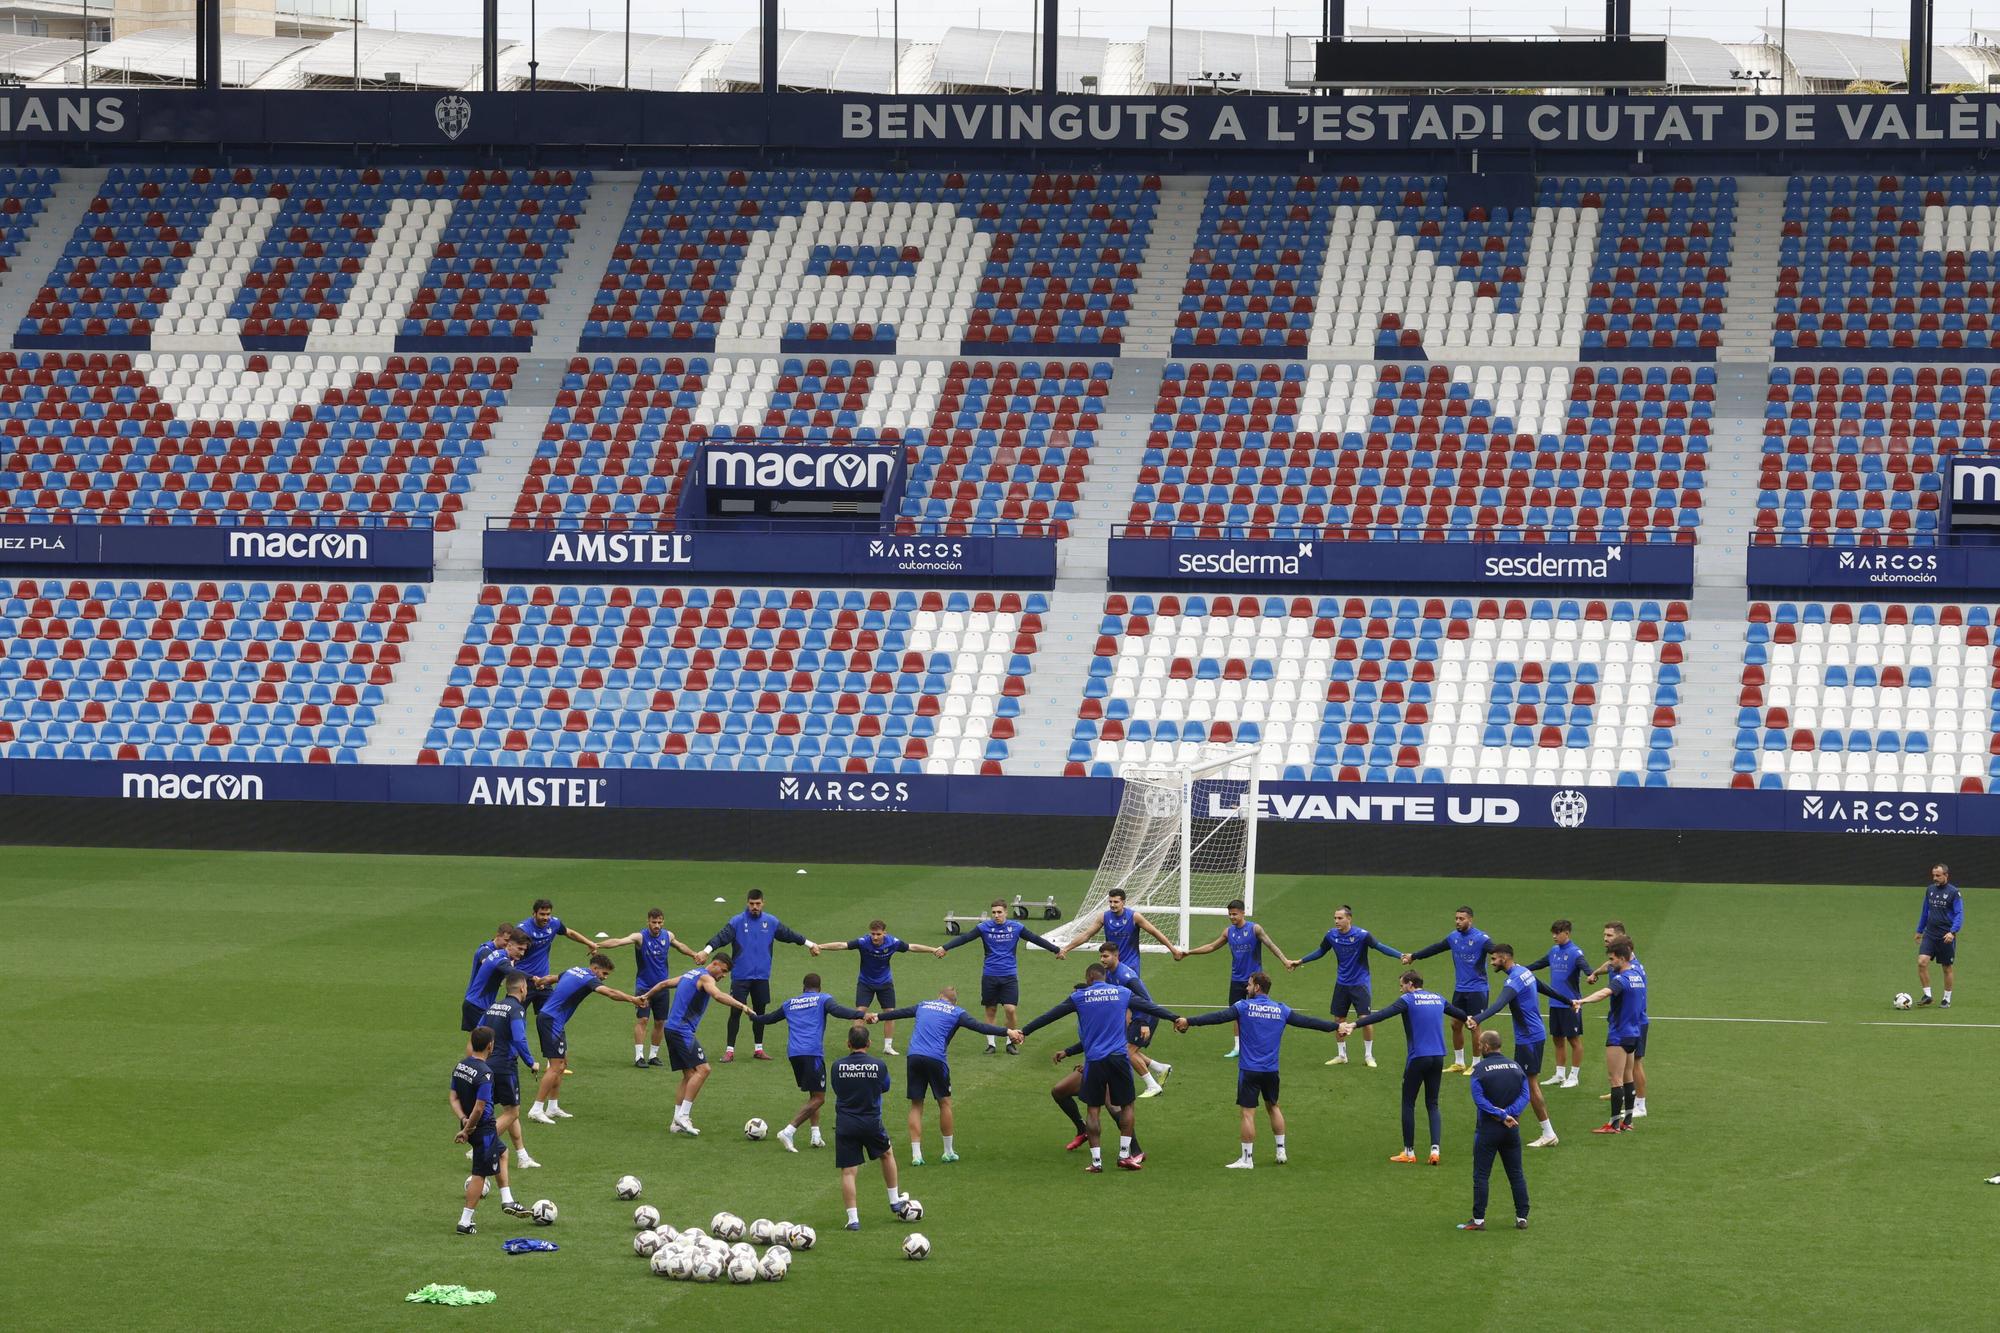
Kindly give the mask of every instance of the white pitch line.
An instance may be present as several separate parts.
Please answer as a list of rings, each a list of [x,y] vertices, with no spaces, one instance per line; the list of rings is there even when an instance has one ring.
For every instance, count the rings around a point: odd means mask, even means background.
[[[1875,1021],[1863,1021],[1861,1025],[1870,1026],[1885,1026],[1905,1028],[1950,1029],[2000,1029],[2000,1024],[1992,1024],[1949,1022],[1876,1021]]]
[[[1739,1017],[1711,1017],[1655,1015],[1651,1017],[1660,1021],[1679,1021],[1725,1023],[1742,1023],[1788,1025],[1829,1025],[1829,1020],[1809,1020]]]

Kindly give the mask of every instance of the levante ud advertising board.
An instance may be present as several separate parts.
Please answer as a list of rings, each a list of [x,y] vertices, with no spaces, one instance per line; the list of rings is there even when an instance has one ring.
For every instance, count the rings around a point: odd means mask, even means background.
[[[514,767],[267,764],[213,765],[0,759],[0,795],[81,797],[221,806],[283,802],[488,806],[539,810],[698,809],[895,814],[942,813],[1109,817],[1117,812],[1123,785],[1110,778],[722,772]],[[1342,784],[1275,781],[1261,784],[1256,800],[1259,819],[1288,823],[1507,828],[1569,832],[1618,829],[1661,829],[2000,836],[2000,801],[1981,795],[1614,787],[1465,786],[1441,784]],[[1243,798],[1240,789],[1197,787],[1197,809],[1213,817],[1235,814]]]

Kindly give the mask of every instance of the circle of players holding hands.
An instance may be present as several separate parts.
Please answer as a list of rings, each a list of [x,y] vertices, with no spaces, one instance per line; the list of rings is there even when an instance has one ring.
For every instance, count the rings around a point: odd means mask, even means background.
[[[1472,907],[1459,907],[1443,940],[1401,952],[1358,925],[1345,905],[1315,950],[1294,960],[1234,901],[1224,931],[1206,944],[1183,950],[1114,891],[1071,943],[1060,947],[1029,929],[997,899],[973,929],[936,948],[895,938],[880,919],[851,941],[816,943],[783,924],[752,889],[743,908],[697,950],[668,931],[658,908],[629,936],[593,939],[564,924],[547,899],[476,947],[461,1020],[469,1042],[451,1077],[451,1107],[473,1166],[457,1231],[475,1234],[475,1210],[496,1177],[506,1214],[550,1223],[554,1204],[522,1205],[511,1192],[510,1167],[534,1168],[522,1121],[551,1126],[573,1114],[560,1105],[569,1023],[592,995],[634,1007],[634,1065],[670,1068],[678,1077],[670,1133],[698,1137],[692,1112],[713,1067],[698,1034],[711,1002],[729,1010],[720,1063],[735,1062],[745,1022],[752,1060],[767,1060],[766,1029],[783,1024],[787,1059],[804,1104],[775,1137],[788,1152],[827,1146],[820,1121],[830,1091],[834,1104],[832,1140],[850,1230],[860,1230],[856,1175],[867,1161],[878,1161],[891,1214],[911,1223],[923,1206],[902,1191],[881,1104],[894,1085],[889,1065],[870,1050],[873,1027],[882,1027],[884,1055],[903,1054],[910,1162],[923,1165],[926,1101],[936,1100],[942,1163],[956,1162],[949,1046],[962,1028],[986,1037],[985,1054],[1017,1055],[1033,1032],[1072,1018],[1078,1040],[1052,1058],[1083,1057],[1049,1092],[1076,1132],[1067,1150],[1088,1149],[1086,1172],[1102,1173],[1114,1126],[1116,1170],[1140,1171],[1146,1161],[1135,1123],[1135,1102],[1159,1095],[1173,1067],[1151,1051],[1159,1027],[1234,1026],[1240,1152],[1228,1169],[1254,1170],[1257,1108],[1266,1112],[1276,1165],[1288,1162],[1278,1060],[1287,1028],[1309,1028],[1336,1037],[1332,1066],[1349,1064],[1348,1039],[1359,1030],[1364,1065],[1375,1069],[1374,1028],[1398,1020],[1406,1036],[1398,1164],[1441,1164],[1443,1137],[1440,1092],[1445,1075],[1465,1075],[1475,1110],[1472,1215],[1458,1229],[1484,1230],[1490,1172],[1497,1158],[1511,1184],[1516,1228],[1526,1229],[1530,1207],[1522,1150],[1559,1144],[1544,1090],[1578,1088],[1583,1058],[1583,1006],[1605,1003],[1609,1118],[1594,1134],[1626,1134],[1646,1113],[1647,974],[1621,921],[1603,925],[1604,962],[1591,969],[1567,919],[1552,923],[1550,947],[1529,961],[1479,928]],[[1140,935],[1153,936],[1175,959],[1226,950],[1232,963],[1227,1005],[1186,1017],[1155,1004],[1141,975]],[[891,963],[898,952],[943,954],[976,941],[984,949],[977,1020],[961,1006],[956,985],[914,1005],[898,1007]],[[809,972],[799,993],[772,1006],[773,953],[778,944],[860,955],[854,1007],[843,1005]],[[1019,1021],[1019,948],[1031,944],[1064,958],[1102,935],[1071,995],[1025,1024]],[[1297,1011],[1275,998],[1264,951],[1291,972],[1332,954],[1336,964],[1330,1020]],[[1400,964],[1395,997],[1376,1008],[1371,987],[1371,952]],[[614,950],[633,949],[638,977],[632,994],[610,986]],[[584,963],[555,972],[550,952],[561,935],[590,951]],[[1416,964],[1449,953],[1453,986],[1430,988]],[[843,1054],[829,1062],[823,1053],[829,1017],[848,1022]],[[1511,1059],[1487,1022],[1505,1011],[1513,1026]],[[908,1021],[907,1051],[895,1049],[896,1024]],[[1419,1096],[1427,1114],[1428,1139],[1416,1134]],[[913,1259],[929,1254],[928,1241],[904,1246]],[[752,1119],[744,1134],[762,1139],[768,1127]],[[1530,1113],[1540,1133],[1523,1138]]]

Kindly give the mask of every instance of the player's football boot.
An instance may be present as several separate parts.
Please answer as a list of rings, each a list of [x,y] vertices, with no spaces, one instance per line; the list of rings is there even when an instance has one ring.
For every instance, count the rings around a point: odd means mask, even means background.
[[[1394,1155],[1388,1160],[1395,1164],[1416,1164],[1417,1158],[1413,1152],[1406,1150]]]

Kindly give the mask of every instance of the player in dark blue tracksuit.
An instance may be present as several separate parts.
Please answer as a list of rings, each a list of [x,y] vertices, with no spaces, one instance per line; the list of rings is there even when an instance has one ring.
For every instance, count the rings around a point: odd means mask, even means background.
[[[1177,1021],[1177,1014],[1136,997],[1129,989],[1106,982],[1102,965],[1094,964],[1085,971],[1086,984],[1056,1006],[1018,1030],[1016,1041],[1067,1014],[1075,1014],[1085,1056],[1081,1092],[1087,1111],[1086,1125],[1090,1140],[1091,1161],[1086,1170],[1095,1174],[1103,1171],[1099,1130],[1101,1109],[1108,1104],[1114,1108],[1120,1131],[1120,1168],[1128,1170],[1141,1170],[1132,1148],[1134,1088],[1127,1041],[1128,1012],[1135,1011],[1169,1021]]]
[[[1572,940],[1572,922],[1567,919],[1559,919],[1551,925],[1552,945],[1545,955],[1525,965],[1532,971],[1549,970],[1551,987],[1571,1006],[1567,1008],[1551,1006],[1548,1017],[1549,1030],[1554,1042],[1556,1067],[1551,1076],[1541,1081],[1542,1086],[1575,1087],[1581,1070],[1582,1034],[1582,1011],[1573,1004],[1582,991],[1582,976],[1587,969],[1584,951]],[[1565,1063],[1565,1042],[1569,1061]]]
[[[486,1059],[493,1045],[493,1031],[477,1025],[469,1036],[466,1052],[456,1063],[449,1083],[449,1103],[458,1126],[453,1142],[470,1145],[473,1153],[473,1174],[466,1178],[463,1210],[456,1229],[459,1234],[475,1234],[474,1212],[491,1176],[499,1176],[503,1205],[506,1211],[518,1215],[526,1211],[514,1202],[509,1182],[507,1160],[494,1120],[491,1075]]]
[[[1456,910],[1454,930],[1438,942],[1405,956],[1403,961],[1407,964],[1448,950],[1453,958],[1455,977],[1452,1004],[1469,1015],[1483,1010],[1488,1004],[1489,989],[1485,974],[1491,938],[1474,924],[1474,912],[1468,905]],[[1473,1056],[1470,1040],[1466,1035],[1467,1023],[1454,1018],[1451,1033],[1453,1063],[1447,1071],[1470,1075],[1469,1062]]]
[[[1402,961],[1401,953],[1354,924],[1352,906],[1343,905],[1335,910],[1333,928],[1326,933],[1317,949],[1288,966],[1294,970],[1329,953],[1336,957],[1337,971],[1330,1011],[1335,1019],[1345,1020],[1351,1013],[1366,1013],[1372,1006],[1369,950]],[[1375,1069],[1372,1028],[1363,1028],[1364,1064]],[[1325,1063],[1329,1065],[1344,1065],[1348,1060],[1345,1039],[1338,1043],[1335,1057]]]
[[[1415,1163],[1415,1100],[1419,1088],[1424,1092],[1431,1134],[1430,1165],[1440,1164],[1441,1112],[1439,1103],[1444,1051],[1443,1021],[1447,1016],[1462,1024],[1470,1017],[1463,1009],[1424,989],[1421,975],[1412,970],[1400,974],[1401,995],[1389,1005],[1340,1024],[1342,1036],[1357,1027],[1372,1026],[1400,1015],[1406,1032],[1407,1059],[1402,1089],[1401,1119],[1404,1149],[1389,1160],[1402,1164]]]
[[[1964,921],[1963,899],[1957,887],[1950,882],[1948,865],[1940,863],[1933,867],[1918,921],[1916,939],[1919,944],[1918,971],[1922,994],[1919,1005],[1926,1006],[1933,1002],[1929,965],[1934,960],[1943,965],[1944,973],[1943,1007],[1950,1007],[1954,988],[1956,940]]]
[[[763,1012],[770,1007],[770,985],[773,946],[781,942],[805,947],[817,954],[818,946],[765,911],[763,891],[752,888],[746,895],[746,907],[721,927],[696,958],[703,963],[715,950],[726,947],[733,949],[728,995],[747,1004],[748,1008],[733,1010],[728,1021],[722,1063],[733,1062],[735,1041],[744,1012]],[[770,1059],[758,1040],[753,1053],[755,1059]]]
[[[759,1040],[767,1023],[788,1023],[787,1054],[798,1089],[809,1096],[806,1103],[787,1125],[778,1130],[776,1137],[788,1152],[796,1152],[795,1136],[798,1126],[811,1122],[811,1147],[824,1147],[818,1116],[825,1099],[824,1031],[828,1015],[852,1021],[864,1020],[864,1012],[840,1005],[832,995],[821,989],[821,977],[808,973],[803,979],[803,991],[769,1012],[750,1016]]]
[[[1471,1094],[1476,1110],[1473,1162],[1473,1204],[1471,1220],[1457,1225],[1461,1231],[1484,1231],[1491,1168],[1496,1155],[1501,1159],[1509,1180],[1515,1207],[1517,1229],[1526,1229],[1530,1207],[1518,1118],[1528,1105],[1533,1079],[1517,1062],[1501,1057],[1499,1033],[1488,1030],[1479,1034],[1480,1055],[1472,1075]]]
[[[841,1175],[848,1230],[860,1230],[855,1172],[866,1159],[880,1159],[891,1212],[902,1218],[906,1207],[906,1196],[900,1194],[894,1152],[881,1119],[881,1100],[893,1084],[887,1065],[868,1052],[869,1030],[866,1024],[856,1024],[848,1031],[847,1052],[830,1066],[829,1081],[836,1105],[835,1142],[835,1164]]]

